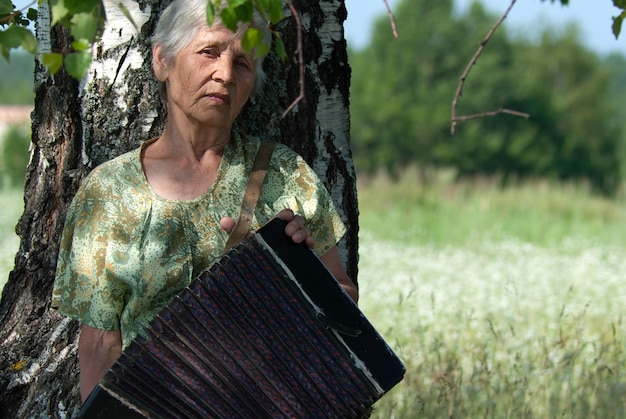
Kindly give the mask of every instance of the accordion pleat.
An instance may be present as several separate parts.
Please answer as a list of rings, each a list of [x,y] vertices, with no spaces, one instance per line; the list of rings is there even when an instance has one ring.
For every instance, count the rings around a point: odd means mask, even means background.
[[[234,251],[235,257],[227,257],[205,273],[163,310],[148,328],[148,338],[137,340],[128,347],[102,383],[106,390],[153,417],[174,418],[242,417],[247,418],[291,418],[358,417],[382,395],[362,370],[336,333],[318,320],[315,309],[282,266],[254,240],[248,240]]]

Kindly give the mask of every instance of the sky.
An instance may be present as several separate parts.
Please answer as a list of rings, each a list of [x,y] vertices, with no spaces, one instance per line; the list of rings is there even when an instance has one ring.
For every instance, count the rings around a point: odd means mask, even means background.
[[[611,28],[613,16],[617,15],[619,10],[613,6],[612,0],[570,0],[569,6],[561,6],[560,1],[551,4],[549,0],[543,2],[539,0],[518,0],[514,6],[505,23],[509,29],[517,33],[532,33],[532,29],[540,29],[549,24],[560,28],[571,22],[576,22],[581,28],[583,42],[590,49],[600,54],[607,54],[613,52],[620,52],[626,55],[626,24],[623,33],[617,41],[613,35]],[[372,22],[376,17],[388,14],[383,0],[345,0],[348,13],[348,18],[345,24],[346,39],[351,46],[358,49],[366,45],[368,41]],[[488,10],[501,16],[511,3],[511,0],[480,0]],[[456,9],[461,12],[468,8],[473,0],[454,0]],[[400,0],[388,0],[390,6],[393,12]],[[398,28],[401,37],[402,28]],[[489,28],[485,28],[486,35]]]

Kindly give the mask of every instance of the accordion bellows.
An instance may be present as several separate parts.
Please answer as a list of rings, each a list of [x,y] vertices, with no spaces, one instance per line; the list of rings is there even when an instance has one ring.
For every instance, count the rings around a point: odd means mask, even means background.
[[[162,418],[329,418],[360,417],[381,397],[403,378],[404,366],[313,252],[304,245],[296,245],[284,235],[284,221],[274,220],[234,248],[216,264],[195,280],[152,321],[147,329],[148,337],[135,339],[105,376],[83,406],[80,417],[91,418],[157,417]]]

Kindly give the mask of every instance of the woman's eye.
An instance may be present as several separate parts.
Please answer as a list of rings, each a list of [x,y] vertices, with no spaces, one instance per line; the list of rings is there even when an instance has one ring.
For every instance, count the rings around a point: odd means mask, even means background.
[[[238,59],[236,62],[237,65],[244,68],[251,69],[252,67],[252,65],[248,60],[244,59]]]
[[[203,54],[213,57],[215,57],[219,56],[219,53],[214,49],[213,49],[208,48],[203,50]]]

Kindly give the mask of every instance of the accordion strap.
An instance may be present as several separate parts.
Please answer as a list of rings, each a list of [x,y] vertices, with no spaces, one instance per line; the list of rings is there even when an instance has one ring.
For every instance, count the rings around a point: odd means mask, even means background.
[[[228,239],[223,253],[225,253],[242,241],[248,234],[258,199],[260,195],[261,189],[276,142],[261,142],[260,146],[257,152],[253,166],[251,171],[237,222]]]

